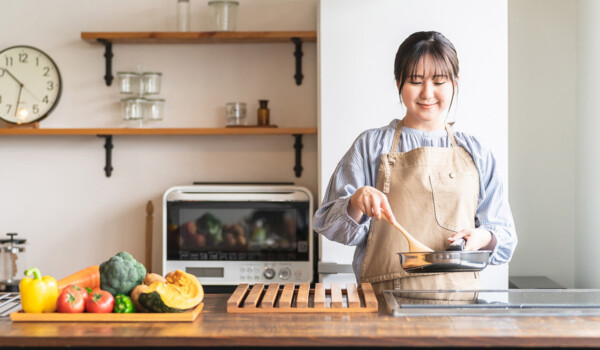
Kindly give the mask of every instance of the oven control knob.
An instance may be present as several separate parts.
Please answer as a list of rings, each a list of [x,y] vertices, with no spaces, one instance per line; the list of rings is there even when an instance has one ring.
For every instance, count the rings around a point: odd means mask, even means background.
[[[263,274],[266,279],[273,279],[275,275],[275,270],[269,267],[268,267],[264,270]]]
[[[291,271],[289,268],[285,267],[286,268],[282,268],[279,272],[279,278],[283,280],[285,280],[289,279],[291,275]]]

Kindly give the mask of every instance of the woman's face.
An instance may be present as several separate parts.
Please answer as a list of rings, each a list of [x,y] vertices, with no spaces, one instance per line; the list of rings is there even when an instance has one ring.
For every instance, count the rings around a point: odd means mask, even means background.
[[[444,129],[444,121],[442,116],[449,106],[452,99],[453,93],[456,83],[451,81],[450,77],[443,75],[435,75],[435,66],[429,57],[426,56],[419,62],[414,76],[407,77],[401,92],[402,100],[406,107],[407,113],[404,122],[406,126],[427,131]]]

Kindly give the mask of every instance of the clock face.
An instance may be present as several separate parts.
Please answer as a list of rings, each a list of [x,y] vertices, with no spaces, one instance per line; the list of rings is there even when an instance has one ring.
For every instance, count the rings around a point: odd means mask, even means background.
[[[43,119],[52,111],[59,101],[62,90],[62,83],[60,73],[57,66],[51,58],[39,49],[27,46],[14,46],[0,51],[0,118],[10,123],[19,124],[31,123]]]

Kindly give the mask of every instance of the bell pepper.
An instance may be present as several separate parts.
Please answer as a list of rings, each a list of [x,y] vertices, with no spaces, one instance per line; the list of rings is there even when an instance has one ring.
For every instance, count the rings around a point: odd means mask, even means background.
[[[29,313],[48,313],[56,311],[58,295],[58,287],[57,282],[52,276],[46,276],[42,277],[39,268],[31,268],[25,271],[25,275],[29,276],[22,279],[19,286],[21,302],[24,312]],[[34,278],[30,278],[31,274]]]
[[[135,312],[135,308],[133,302],[131,298],[123,294],[118,294],[115,298],[114,312],[117,313],[133,313]]]

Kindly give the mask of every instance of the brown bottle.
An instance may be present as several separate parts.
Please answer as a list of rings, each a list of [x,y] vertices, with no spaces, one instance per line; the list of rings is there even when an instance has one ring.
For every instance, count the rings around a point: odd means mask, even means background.
[[[270,112],[268,108],[268,100],[259,100],[260,108],[259,106],[258,113],[258,125],[269,125],[269,116]]]

